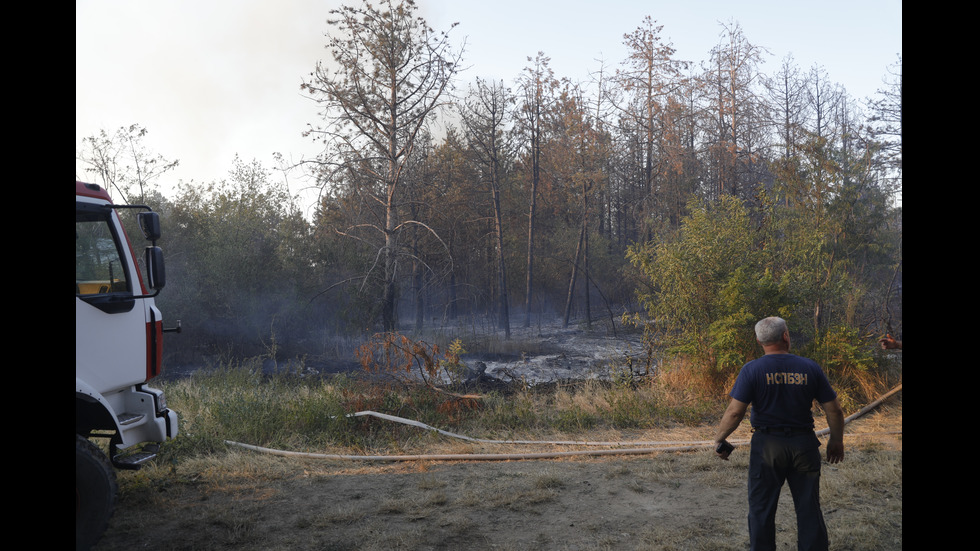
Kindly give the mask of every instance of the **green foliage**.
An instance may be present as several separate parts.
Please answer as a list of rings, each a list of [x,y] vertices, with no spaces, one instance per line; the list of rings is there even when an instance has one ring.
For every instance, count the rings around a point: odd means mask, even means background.
[[[257,163],[246,164],[237,159],[229,179],[204,185],[182,185],[167,214],[163,246],[167,252],[168,286],[158,300],[169,317],[182,320],[182,324],[192,330],[181,336],[183,346],[219,346],[240,358],[257,353],[262,341],[275,341],[281,346],[287,344],[293,331],[312,318],[307,306],[317,271],[313,262],[309,227],[284,189],[271,181],[270,174]]]
[[[710,324],[708,332],[709,345],[714,352],[716,369],[720,371],[729,372],[735,371],[757,352],[752,327],[757,320],[755,316],[744,310],[738,310]]]
[[[467,352],[463,346],[462,340],[457,338],[452,341],[446,353],[441,365],[449,377],[452,383],[460,383],[462,377],[466,370],[466,366],[459,357]]]
[[[609,400],[608,420],[612,427],[621,429],[626,428],[639,428],[648,425],[652,412],[655,419],[658,412],[654,403],[645,399],[644,395],[634,392],[626,392],[622,391],[610,393]]]
[[[858,259],[863,271],[889,256],[872,254],[876,247],[868,246],[882,220],[878,209],[857,210],[844,185],[817,207],[811,202],[792,208],[761,194],[758,206],[752,209],[736,197],[726,196],[714,202],[692,203],[679,231],[662,242],[639,244],[629,249],[628,258],[641,274],[646,288],[637,294],[650,322],[634,316],[633,323],[644,323],[651,346],[663,349],[667,360],[680,357],[702,369],[704,376],[726,381],[743,364],[760,353],[753,331],[755,321],[774,314],[789,320],[797,350],[809,350],[832,371],[838,370],[850,378],[875,366],[868,339],[861,337],[851,324],[856,316],[868,313],[855,265]],[[865,236],[859,240],[851,236],[855,231]]]
[[[824,332],[810,344],[806,353],[823,366],[830,376],[844,376],[856,372],[867,372],[877,365],[872,349],[867,346],[867,340],[861,337],[857,329],[841,325],[837,325]]]
[[[224,439],[273,446],[319,445],[331,441],[349,442],[347,426],[352,422],[343,416],[341,397],[348,384],[343,377],[329,381],[314,377],[303,377],[287,371],[274,375],[263,375],[260,358],[238,364],[231,364],[197,371],[190,377],[165,386],[170,404],[181,414],[181,437],[174,442],[187,446],[189,442],[200,451],[218,449]]]
[[[506,395],[498,393],[492,393],[486,398],[487,406],[486,410],[482,415],[482,423],[489,427],[501,431],[506,434],[516,430],[524,432],[536,430],[541,427],[541,413],[532,393],[521,392],[510,395]]]
[[[879,376],[879,365],[873,348],[868,345],[867,339],[862,337],[857,329],[841,325],[836,325],[820,333],[801,353],[812,358],[821,365],[834,385],[841,403],[846,410],[856,410],[861,404],[874,397],[876,380],[886,378]]]
[[[786,293],[775,279],[765,250],[759,246],[759,235],[746,207],[735,197],[727,196],[714,203],[693,203],[688,207],[692,214],[684,219],[675,238],[660,243],[631,246],[626,256],[642,272],[647,288],[638,297],[652,323],[647,325],[647,338],[662,346],[668,355],[682,355],[707,369],[724,372],[736,369],[753,353],[755,345],[750,320],[785,311]]]
[[[557,410],[554,416],[554,428],[560,431],[573,432],[590,430],[600,424],[602,420],[600,415],[586,410],[580,407],[573,407]]]

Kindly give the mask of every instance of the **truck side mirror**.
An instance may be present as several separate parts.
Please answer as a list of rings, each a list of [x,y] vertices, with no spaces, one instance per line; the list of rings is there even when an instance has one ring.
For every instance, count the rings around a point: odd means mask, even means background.
[[[149,288],[158,291],[164,287],[166,282],[165,268],[162,250],[159,246],[148,246],[145,250],[145,262],[148,278],[148,284]]]
[[[162,232],[159,216],[157,212],[150,211],[146,212],[140,212],[138,215],[139,224],[145,239],[154,242],[161,238]]]

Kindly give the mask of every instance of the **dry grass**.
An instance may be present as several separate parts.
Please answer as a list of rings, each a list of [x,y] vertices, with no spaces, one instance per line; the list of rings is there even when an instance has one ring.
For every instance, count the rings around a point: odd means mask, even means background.
[[[578,457],[540,461],[473,462],[373,462],[312,460],[272,456],[229,448],[170,465],[159,464],[138,472],[121,474],[121,504],[100,549],[245,549],[394,550],[398,549],[683,550],[746,549],[745,484],[747,453],[739,448],[728,462],[718,461],[710,451],[595,458]],[[848,425],[846,462],[823,468],[822,496],[833,547],[837,550],[893,550],[902,548],[902,469],[900,398]],[[582,439],[670,441],[699,440],[713,431],[712,425],[561,434]],[[418,439],[408,451],[487,453],[516,450],[514,446],[459,443],[442,437]],[[778,519],[778,542],[791,549],[796,533],[789,491],[784,489]]]
[[[99,549],[192,550],[196,549],[331,550],[500,549],[505,550],[718,550],[747,548],[745,481],[749,454],[741,447],[724,463],[709,450],[598,457],[576,456],[534,461],[430,461],[385,462],[286,458],[225,446],[222,439],[257,438],[248,443],[328,454],[500,454],[580,451],[582,446],[469,442],[374,419],[324,419],[359,405],[423,421],[442,429],[479,438],[539,441],[697,442],[711,439],[726,401],[711,385],[699,384],[696,375],[679,368],[652,379],[567,383],[503,394],[489,392],[479,409],[450,411],[428,394],[365,387],[351,380],[307,381],[294,379],[266,381],[249,370],[231,370],[225,375],[171,382],[165,389],[173,407],[182,413],[182,436],[168,446],[162,460],[138,472],[120,472],[120,504]],[[845,463],[824,467],[821,492],[833,547],[837,550],[893,550],[902,548],[902,411],[901,394],[847,426]],[[777,520],[779,545],[792,547],[796,529],[788,489],[784,489]],[[747,425],[733,435],[732,440],[749,438]],[[826,426],[818,414],[817,429]]]

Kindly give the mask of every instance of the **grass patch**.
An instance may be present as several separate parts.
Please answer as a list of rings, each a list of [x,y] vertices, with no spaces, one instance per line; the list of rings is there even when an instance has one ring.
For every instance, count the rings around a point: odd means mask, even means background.
[[[348,417],[352,413],[368,410],[412,419],[440,429],[491,439],[507,439],[519,434],[524,440],[538,436],[663,426],[678,423],[692,425],[715,420],[721,401],[678,395],[651,378],[643,382],[585,381],[491,390],[475,398],[462,398],[422,385],[396,384],[358,374],[309,377],[293,372],[263,374],[259,360],[199,370],[187,378],[160,382],[171,407],[180,413],[181,428],[179,437],[163,447],[173,461],[223,449],[225,440],[294,451],[331,451],[337,453],[395,453],[431,442],[437,436],[417,428],[367,417]]]
[[[546,462],[436,462],[372,463],[342,460],[325,462],[258,454],[224,444],[227,439],[277,449],[344,455],[375,455],[570,450],[575,446],[519,447],[457,440],[414,427],[368,417],[348,418],[351,413],[367,410],[409,418],[442,429],[477,438],[504,440],[624,441],[709,439],[728,400],[721,389],[704,384],[681,366],[651,377],[633,377],[476,389],[435,388],[363,374],[307,376],[301,368],[265,375],[260,359],[211,366],[185,378],[158,381],[180,419],[180,436],[164,444],[160,458],[140,471],[120,472],[121,503],[104,549],[249,548],[280,549],[555,548],[566,538],[577,538],[585,549],[745,549],[744,490],[748,453],[741,447],[729,462],[720,462],[710,451],[590,460],[562,459]],[[824,466],[821,489],[835,549],[901,549],[901,453],[855,437],[847,442],[847,459],[841,466]],[[897,413],[863,419],[868,432],[887,432]],[[795,529],[793,519],[785,521],[787,531]],[[788,518],[793,508],[780,506]],[[480,396],[460,399],[461,392]]]

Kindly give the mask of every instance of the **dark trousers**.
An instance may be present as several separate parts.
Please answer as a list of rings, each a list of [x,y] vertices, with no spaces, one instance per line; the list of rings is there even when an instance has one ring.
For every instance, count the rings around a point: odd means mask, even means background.
[[[799,551],[826,551],[829,546],[826,527],[820,506],[819,490],[821,459],[818,440],[812,431],[789,434],[755,431],[752,436],[750,457],[748,491],[749,505],[748,524],[752,551],[767,551],[776,549],[775,534],[775,518],[780,491],[784,482],[788,482],[794,503],[797,521]]]

